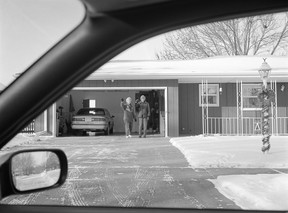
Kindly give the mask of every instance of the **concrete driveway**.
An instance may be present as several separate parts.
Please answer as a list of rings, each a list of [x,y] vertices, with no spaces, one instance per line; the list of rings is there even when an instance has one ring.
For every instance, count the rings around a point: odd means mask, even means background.
[[[212,183],[206,180],[221,174],[226,171],[215,171],[203,169],[195,169],[190,168],[186,160],[181,152],[170,144],[169,138],[150,136],[144,139],[133,135],[133,138],[127,139],[123,136],[100,136],[72,137],[54,138],[43,141],[39,141],[12,148],[12,150],[35,148],[58,148],[64,150],[67,155],[69,163],[69,175],[65,184],[60,188],[28,195],[12,196],[4,199],[1,203],[10,204],[23,204],[44,205],[42,204],[87,206],[91,205],[95,206],[150,207],[172,207],[195,208],[239,208],[232,201],[226,198],[217,191]]]

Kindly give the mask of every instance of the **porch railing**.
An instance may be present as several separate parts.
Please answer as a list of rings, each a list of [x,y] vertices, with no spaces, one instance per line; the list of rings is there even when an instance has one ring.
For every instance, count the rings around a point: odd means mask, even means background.
[[[288,117],[278,117],[277,122],[277,134],[280,135],[288,135]]]
[[[211,135],[217,134],[222,135],[257,135],[261,134],[262,125],[261,118],[257,117],[244,117],[238,120],[237,117],[209,117],[206,121],[206,126],[205,130],[206,130],[204,134]],[[269,122],[270,124],[270,134],[275,135],[288,135],[288,117],[280,117],[276,118],[270,118]]]
[[[35,132],[35,120],[33,120],[30,124],[21,131],[21,133],[34,134]]]

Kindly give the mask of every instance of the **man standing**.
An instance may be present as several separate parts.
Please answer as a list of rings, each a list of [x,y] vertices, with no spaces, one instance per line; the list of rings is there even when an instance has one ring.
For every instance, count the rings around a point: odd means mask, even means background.
[[[135,104],[138,112],[139,126],[139,138],[141,138],[142,136],[142,127],[143,129],[143,137],[145,138],[146,138],[147,130],[147,126],[150,114],[150,107],[148,102],[146,102],[146,98],[143,94],[140,98],[140,102],[136,101],[136,103]]]
[[[132,137],[131,135],[133,124],[133,119],[134,119],[136,123],[136,118],[135,114],[134,109],[131,103],[132,101],[131,97],[129,97],[126,99],[126,103],[124,103],[124,99],[122,97],[120,105],[122,108],[124,112],[124,114],[123,118],[125,127],[126,138],[130,138]]]

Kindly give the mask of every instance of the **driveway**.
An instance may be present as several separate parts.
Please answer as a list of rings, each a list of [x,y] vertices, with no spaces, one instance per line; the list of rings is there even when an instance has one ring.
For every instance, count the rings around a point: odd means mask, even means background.
[[[15,150],[33,148],[56,148],[63,149],[67,154],[69,165],[69,176],[66,182],[62,187],[48,191],[25,195],[15,196],[11,196],[3,200],[2,203],[9,204],[60,205],[95,206],[153,207],[213,208],[239,208],[234,202],[226,198],[217,191],[212,183],[207,180],[221,174],[233,173],[233,170],[220,170],[194,169],[190,168],[186,160],[181,152],[170,144],[169,138],[150,136],[145,139],[135,137],[127,139],[123,136],[88,136],[86,137],[71,137],[55,138],[11,148]]]

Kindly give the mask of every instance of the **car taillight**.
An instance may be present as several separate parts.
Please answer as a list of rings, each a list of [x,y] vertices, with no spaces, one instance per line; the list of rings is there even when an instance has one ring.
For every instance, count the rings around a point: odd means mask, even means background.
[[[104,118],[93,118],[90,120],[95,121],[106,121],[106,119]]]
[[[72,121],[85,121],[85,118],[73,118]]]

